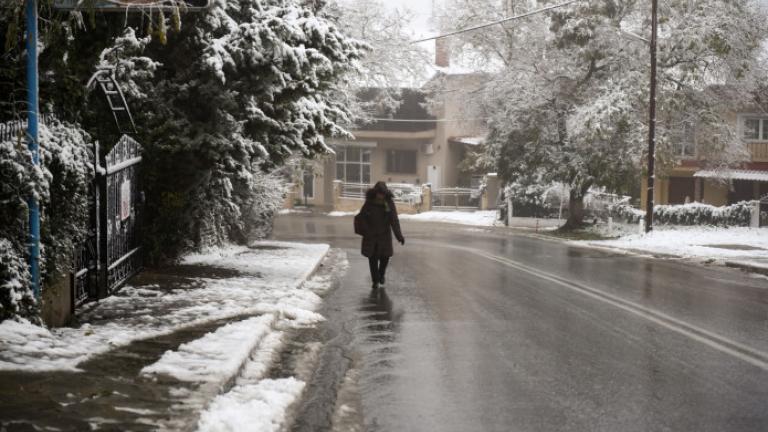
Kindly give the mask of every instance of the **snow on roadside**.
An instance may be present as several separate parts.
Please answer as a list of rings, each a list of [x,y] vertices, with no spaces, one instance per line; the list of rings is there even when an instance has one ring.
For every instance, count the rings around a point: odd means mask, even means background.
[[[265,241],[255,243],[251,247],[231,246],[188,256],[182,261],[188,265],[202,265],[238,271],[236,276],[224,278],[196,278],[189,287],[173,289],[157,285],[138,287],[126,286],[116,295],[101,301],[79,317],[84,324],[78,328],[45,329],[23,320],[8,320],[0,323],[0,370],[77,370],[78,364],[92,357],[138,340],[166,335],[178,330],[244,315],[274,314],[278,319],[287,320],[284,326],[302,326],[321,321],[322,317],[313,311],[321,300],[317,294],[303,286],[306,280],[330,249],[327,245],[303,244]]]
[[[427,221],[449,223],[476,226],[495,226],[498,214],[495,210],[485,211],[474,211],[470,212],[454,211],[431,211],[413,215],[405,214],[400,215],[400,219],[404,220]]]
[[[656,228],[649,234],[636,234],[625,236],[615,240],[593,241],[577,241],[573,243],[640,251],[656,254],[666,254],[689,258],[714,259],[763,259],[768,258],[768,229],[750,228],[683,227],[666,227],[662,226]]]
[[[230,391],[215,398],[209,407],[202,413],[198,426],[198,432],[243,432],[254,431],[263,432],[280,430],[285,421],[288,408],[296,402],[304,389],[305,383],[290,377],[283,379],[266,379],[250,384],[237,385]]]
[[[142,369],[141,373],[145,375],[160,374],[167,375],[181,381],[194,382],[211,382],[222,383],[234,376],[240,369],[251,353],[270,332],[275,321],[275,315],[268,314],[228,324],[200,338],[181,345],[176,351],[168,351],[156,362]]]

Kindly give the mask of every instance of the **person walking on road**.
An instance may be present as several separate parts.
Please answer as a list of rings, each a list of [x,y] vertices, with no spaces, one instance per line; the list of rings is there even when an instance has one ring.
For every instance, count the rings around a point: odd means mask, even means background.
[[[392,234],[404,246],[405,240],[402,234],[392,192],[388,189],[386,183],[380,181],[367,191],[365,202],[355,219],[355,231],[363,236],[361,249],[362,255],[368,258],[371,276],[374,289],[385,284],[386,270],[390,259],[393,255],[393,247]]]

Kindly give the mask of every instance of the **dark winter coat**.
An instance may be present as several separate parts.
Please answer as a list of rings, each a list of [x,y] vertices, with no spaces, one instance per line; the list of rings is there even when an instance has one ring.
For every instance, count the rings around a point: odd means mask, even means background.
[[[361,250],[362,254],[367,257],[391,257],[393,254],[393,243],[392,238],[393,232],[398,241],[403,241],[403,236],[401,231],[395,203],[391,192],[387,193],[384,203],[377,203],[375,190],[369,190],[366,196],[366,200],[360,211],[363,223],[363,236]]]

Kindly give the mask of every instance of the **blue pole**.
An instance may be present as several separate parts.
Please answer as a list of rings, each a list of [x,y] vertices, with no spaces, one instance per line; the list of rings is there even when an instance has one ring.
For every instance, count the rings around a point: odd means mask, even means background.
[[[33,165],[40,165],[39,147],[38,118],[39,114],[38,93],[38,54],[37,50],[38,34],[38,19],[37,0],[27,0],[26,7],[26,21],[27,35],[26,39],[27,57],[28,112],[28,148],[32,156]],[[40,220],[39,203],[35,197],[28,197],[29,216],[29,235],[28,239],[29,255],[29,261],[32,289],[36,299],[40,301]]]

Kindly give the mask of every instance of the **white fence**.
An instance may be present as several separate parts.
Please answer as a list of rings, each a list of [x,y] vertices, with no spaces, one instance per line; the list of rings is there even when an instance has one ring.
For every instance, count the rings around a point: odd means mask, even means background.
[[[481,208],[481,203],[482,191],[479,189],[463,188],[443,188],[432,191],[432,207],[438,209],[470,209],[475,210]]]
[[[422,203],[422,193],[421,186],[411,184],[399,183],[388,183],[388,188],[393,193],[395,202],[406,203],[412,205],[417,205]],[[355,183],[342,183],[341,196],[347,198],[364,199],[367,191],[374,185]]]

